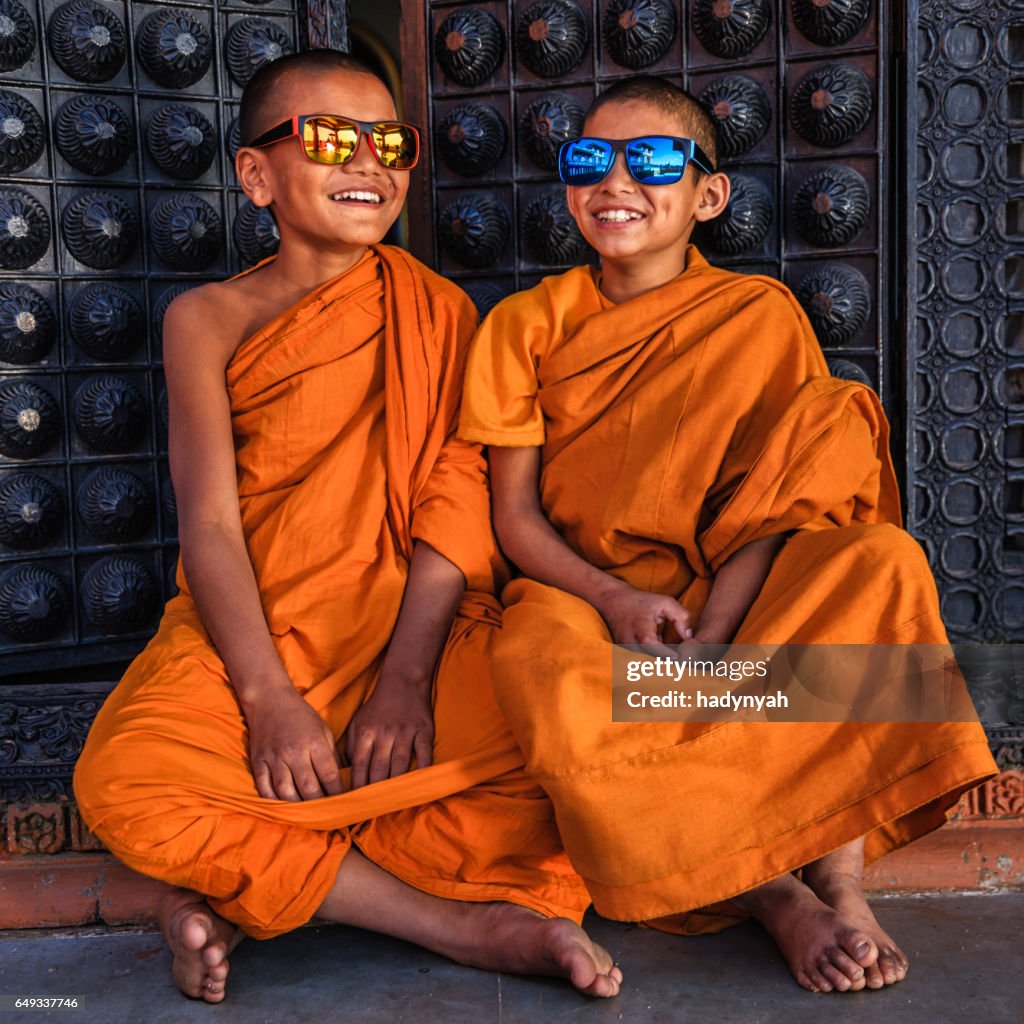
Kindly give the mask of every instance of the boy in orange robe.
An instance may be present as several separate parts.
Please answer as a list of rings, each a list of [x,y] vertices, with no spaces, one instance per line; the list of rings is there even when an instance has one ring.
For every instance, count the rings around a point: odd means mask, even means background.
[[[522,771],[522,756],[495,705],[487,667],[501,614],[493,592],[504,571],[491,534],[485,467],[479,446],[454,438],[466,347],[477,320],[465,295],[399,250],[378,244],[401,210],[418,147],[416,132],[397,122],[393,100],[379,79],[343,55],[321,50],[281,59],[256,74],[243,96],[237,175],[251,201],[272,208],[282,237],[278,256],[229,281],[195,288],[173,302],[165,320],[165,365],[170,403],[170,460],[180,519],[180,594],[169,603],[157,634],[103,706],[78,765],[74,788],[85,821],[125,864],[173,885],[161,919],[181,991],[214,1003],[224,998],[229,951],[244,934],[268,938],[319,917],[396,935],[476,967],[565,976],[583,992],[614,996],[622,975],[578,926],[589,897],[565,858],[546,796]]]
[[[945,642],[934,583],[920,547],[902,528],[884,414],[870,388],[832,379],[807,319],[789,291],[775,280],[714,269],[688,241],[695,225],[719,215],[729,199],[729,179],[714,170],[714,126],[692,97],[662,80],[643,77],[621,81],[601,94],[585,120],[584,138],[562,153],[569,210],[601,260],[601,270],[575,269],[502,302],[489,315],[471,348],[459,436],[489,445],[495,527],[502,548],[523,574],[504,589],[505,617],[492,668],[497,697],[526,755],[528,771],[551,796],[565,846],[602,915],[694,933],[750,913],[773,935],[798,983],[812,992],[884,987],[905,977],[908,961],[869,910],[859,883],[864,863],[938,826],[962,792],[995,772],[984,734],[977,722],[864,724],[612,722],[611,643],[913,644]]]

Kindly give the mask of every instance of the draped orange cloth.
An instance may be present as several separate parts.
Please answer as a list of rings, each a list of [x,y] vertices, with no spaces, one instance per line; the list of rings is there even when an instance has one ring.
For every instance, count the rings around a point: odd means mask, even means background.
[[[578,268],[498,304],[471,347],[459,436],[494,446],[542,445],[541,503],[550,521],[579,556],[639,589],[675,596],[699,619],[717,569],[740,547],[761,537],[792,531],[735,639],[741,643],[946,643],[934,582],[920,546],[902,528],[884,413],[870,388],[831,378],[808,321],[790,293],[776,281],[714,269],[690,246],[683,274],[656,291],[615,306],[602,296],[590,268]],[[551,796],[566,849],[603,916],[628,920],[659,918],[726,900],[866,834],[869,860],[938,826],[963,791],[996,771],[982,728],[976,722],[900,723],[612,722],[610,634],[596,610],[575,596],[528,579],[515,579],[504,589],[505,622],[491,663],[496,694],[527,757],[527,769]],[[723,918],[707,912],[668,922],[673,929],[697,931],[722,925]]]
[[[469,584],[434,681],[435,765],[340,795],[295,804],[260,798],[249,767],[246,725],[221,661],[205,630],[179,567],[180,594],[168,603],[157,634],[104,704],[94,724],[74,776],[82,816],[113,853],[134,869],[205,894],[217,911],[255,937],[268,937],[305,923],[321,904],[353,842],[372,860],[425,892],[465,900],[509,900],[548,914],[580,918],[589,898],[565,858],[545,793],[522,771],[522,756],[493,700],[488,663],[502,612],[493,592],[504,571],[491,534],[485,464],[478,446],[454,438],[466,347],[476,316],[464,294],[399,250],[381,245],[343,275],[322,285],[241,344],[227,369],[243,527],[270,632],[291,680],[339,737],[373,688],[399,609],[414,541],[427,542],[461,569]]]

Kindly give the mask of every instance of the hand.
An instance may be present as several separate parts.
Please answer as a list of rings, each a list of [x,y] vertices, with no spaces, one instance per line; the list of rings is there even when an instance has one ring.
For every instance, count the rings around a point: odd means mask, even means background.
[[[688,611],[675,599],[669,596],[638,590],[622,582],[607,591],[596,608],[606,621],[615,643],[624,644],[661,644],[664,640],[664,627],[669,623],[674,625],[680,637],[685,640],[693,635],[690,627],[691,617]]]
[[[340,760],[333,735],[327,724],[294,689],[288,691],[277,691],[272,698],[244,708],[249,730],[250,761],[258,792],[263,798],[293,801],[308,800],[341,793]]]
[[[352,769],[352,789],[403,774],[408,771],[414,753],[418,769],[432,764],[434,727],[429,681],[413,680],[389,674],[384,670],[370,698],[353,717],[346,733],[346,750]]]
[[[682,643],[686,645],[702,644],[709,645],[726,645],[731,644],[735,632],[728,629],[724,624],[720,626],[710,623],[706,625],[702,622],[699,626],[697,632],[691,637],[683,639]]]

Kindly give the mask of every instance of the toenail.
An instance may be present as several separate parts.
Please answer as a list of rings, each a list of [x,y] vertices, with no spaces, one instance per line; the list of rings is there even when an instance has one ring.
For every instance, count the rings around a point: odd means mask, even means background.
[[[867,954],[870,948],[869,944],[867,942],[863,942],[856,947],[855,955],[859,956],[863,956]]]

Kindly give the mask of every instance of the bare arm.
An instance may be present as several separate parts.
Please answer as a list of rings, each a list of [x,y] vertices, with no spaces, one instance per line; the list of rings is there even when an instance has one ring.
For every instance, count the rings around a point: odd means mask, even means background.
[[[616,643],[658,643],[665,624],[672,622],[682,638],[690,635],[690,616],[678,601],[670,597],[638,590],[592,565],[573,551],[547,519],[540,502],[540,447],[493,447],[489,449],[495,530],[503,550],[525,575],[576,595],[591,604],[605,619]]]
[[[179,535],[184,571],[203,622],[220,655],[250,729],[250,755],[257,788],[264,797],[298,800],[340,791],[337,755],[329,728],[295,690],[277,654],[268,629],[242,529],[225,369],[237,340],[219,337],[214,301],[197,291],[180,296],[168,309],[164,325],[164,363],[170,411],[169,460],[179,513]]]
[[[414,548],[400,610],[374,693],[352,719],[345,742],[352,769],[353,788],[407,772],[414,753],[419,769],[432,763],[434,729],[431,702],[433,676],[467,584],[461,570],[429,545],[419,540]]]

